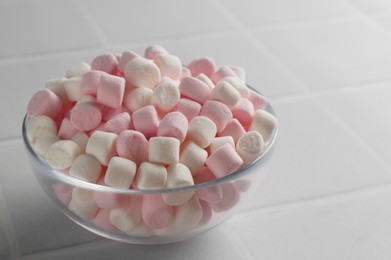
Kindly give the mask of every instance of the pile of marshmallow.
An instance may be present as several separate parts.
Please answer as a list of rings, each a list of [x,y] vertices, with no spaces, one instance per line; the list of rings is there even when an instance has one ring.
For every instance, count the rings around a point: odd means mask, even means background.
[[[246,85],[245,71],[242,67],[225,65],[217,69],[213,60],[207,57],[197,58],[184,67],[179,58],[169,53],[161,46],[156,45],[146,48],[144,57],[132,51],[126,51],[121,55],[105,54],[95,57],[90,65],[84,62],[66,72],[66,77],[48,80],[44,89],[40,90],[33,95],[27,107],[28,119],[26,129],[28,139],[35,152],[49,165],[74,177],[89,182],[124,189],[162,189],[189,186],[223,177],[250,163],[262,153],[277,123],[275,117],[264,110],[267,103],[266,98]],[[179,193],[166,193],[161,196],[164,203],[170,206],[180,206],[193,199],[194,191]],[[68,206],[82,217],[91,218],[96,214],[96,209],[88,212],[80,206],[83,202],[77,201],[77,193]],[[208,201],[211,196],[200,191],[197,199]],[[151,227],[156,228],[161,226],[152,224]],[[217,203],[214,197],[212,202]]]

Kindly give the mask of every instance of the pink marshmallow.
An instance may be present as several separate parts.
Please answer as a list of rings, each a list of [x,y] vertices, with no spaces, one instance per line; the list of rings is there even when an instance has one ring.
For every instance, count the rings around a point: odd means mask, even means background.
[[[128,129],[131,121],[131,117],[129,113],[125,112],[124,112],[115,116],[108,121],[104,124],[104,129],[109,132],[115,133],[118,135],[123,131]]]
[[[157,133],[158,136],[162,136],[171,137],[177,138],[180,142],[181,143],[184,141],[187,133],[188,127],[188,121],[186,117],[180,112],[176,111],[177,112],[172,112],[165,115],[160,122]]]
[[[98,102],[109,107],[114,108],[120,108],[122,104],[124,95],[125,87],[125,79],[121,77],[105,74],[101,76],[97,92],[97,98]]]
[[[184,77],[188,77],[192,76],[191,73],[190,69],[186,68],[188,67],[183,67],[182,65],[182,72],[180,78],[181,81]]]
[[[103,54],[94,58],[91,64],[91,69],[94,70],[104,71],[105,72],[114,75],[117,73],[118,65],[118,61],[116,57],[112,54]]]
[[[89,71],[82,76],[81,80],[81,84],[80,89],[82,94],[85,95],[94,95],[94,97],[97,93],[98,88],[101,77],[104,73],[105,72],[95,70],[93,71]]]
[[[239,138],[246,132],[242,125],[240,123],[236,118],[234,118],[229,121],[224,129],[218,133],[218,136],[232,136],[232,139],[233,137],[235,144]]]
[[[118,229],[111,223],[110,219],[110,215],[111,209],[100,208],[95,216],[92,220],[93,223],[97,226],[103,229],[111,231],[118,232]]]
[[[229,66],[225,65],[220,68],[220,69],[215,72],[211,78],[211,79],[215,85],[216,84],[223,78],[229,76],[237,77],[236,74]]]
[[[219,148],[213,153],[208,158],[205,163],[207,166],[216,177],[219,178],[223,177],[233,172],[239,168],[243,163],[242,159],[237,153],[235,149],[229,144],[225,144]]]
[[[74,128],[84,131],[89,131],[94,129],[99,126],[102,117],[102,113],[97,103],[92,101],[88,101],[84,102],[79,102],[72,108],[70,116],[70,119]]]
[[[200,206],[201,204],[202,212],[202,217],[200,221],[198,222],[197,226],[201,226],[205,225],[210,221],[213,214],[212,208],[211,207],[207,202],[200,200],[199,199]]]
[[[157,134],[159,123],[159,118],[156,110],[154,106],[152,105],[148,105],[137,110],[132,114],[134,129],[142,133],[148,139],[153,136],[156,136]]]
[[[122,106],[120,108],[116,108],[116,109],[108,107],[103,110],[102,113],[102,121],[108,122],[106,121],[108,121],[119,114],[124,113],[122,112],[127,112],[128,114],[132,114],[131,113],[126,107]]]
[[[210,93],[210,90],[208,86],[202,81],[196,78],[190,77],[184,77],[181,82],[179,86],[179,88],[181,95],[197,102],[201,104],[203,104],[208,97]]]
[[[264,109],[268,102],[268,101],[264,96],[253,90],[250,90],[250,95],[249,99],[252,103],[254,107],[254,111],[257,110]]]
[[[202,73],[209,77],[210,78],[214,74],[215,70],[216,67],[214,62],[211,58],[207,57],[203,57],[203,58],[194,59],[191,63],[186,66],[190,69],[190,70],[193,77],[195,77]]]
[[[186,117],[189,122],[193,117],[198,116],[201,110],[202,106],[198,103],[192,100],[185,98],[181,98],[178,103],[177,106],[176,110],[179,112],[180,112]]]
[[[138,165],[144,162],[148,161],[149,152],[149,145],[148,141],[143,134],[137,131],[131,130],[125,130],[119,134],[116,145],[118,155],[122,157],[126,158],[134,162]]]
[[[61,202],[65,205],[68,205],[71,199],[72,195],[72,190],[74,189],[70,185],[63,183],[58,182],[54,184],[53,185],[52,187],[58,199]]]
[[[253,116],[254,111],[254,107],[251,101],[245,98],[240,98],[238,102],[231,110],[234,118],[236,118],[241,124],[245,126],[251,123]]]
[[[79,130],[75,128],[70,119],[66,117],[65,116],[61,122],[58,132],[58,137],[59,137],[64,140],[68,140],[72,138]]]
[[[151,45],[146,49],[144,54],[145,58],[153,60],[157,55],[162,54],[167,54],[168,52],[165,48],[159,45]]]
[[[223,196],[222,193],[221,187],[220,185],[217,185],[206,188],[200,189],[196,191],[196,195],[199,199],[209,203],[216,203],[221,201]],[[208,167],[203,167],[194,177],[194,183],[197,184],[203,183],[211,181],[216,180],[216,178],[212,172]]]
[[[109,192],[99,191],[95,191],[94,196],[95,201],[98,206],[104,209],[109,209],[118,208],[126,205],[129,201],[129,196],[124,194],[120,194]],[[98,182],[99,185],[103,185],[104,186],[105,184],[102,177],[102,179]]]
[[[174,211],[172,206],[166,204],[163,199],[161,194],[148,194],[143,196],[142,207],[142,216],[145,223],[150,227],[156,229],[161,229],[166,227],[173,221],[174,215]]]
[[[236,189],[234,184],[230,183],[223,183],[225,184],[221,184],[223,199],[219,202],[210,204],[210,205],[215,212],[221,212],[226,211],[230,209],[237,204],[240,198],[240,194],[237,189]]]
[[[217,129],[217,133],[223,130],[226,126],[228,122],[232,117],[232,113],[230,109],[224,104],[218,101],[212,100],[207,100],[201,110],[200,115],[203,116],[210,118],[216,125]]]
[[[42,89],[44,90],[40,90],[33,95],[28,104],[27,108],[27,112],[30,117],[40,115],[45,115],[54,118],[58,115],[62,108],[63,104],[62,99],[58,96],[52,91],[48,89]]]
[[[126,63],[127,63],[137,57],[139,57],[139,55],[138,54],[133,52],[134,51],[127,51],[123,52],[119,59],[118,67],[118,71],[122,73],[124,73],[124,71]]]

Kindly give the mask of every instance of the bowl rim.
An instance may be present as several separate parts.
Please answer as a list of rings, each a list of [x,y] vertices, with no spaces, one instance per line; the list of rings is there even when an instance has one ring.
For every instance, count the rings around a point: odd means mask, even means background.
[[[230,182],[248,173],[254,165],[258,164],[267,159],[268,155],[271,153],[273,148],[274,148],[278,133],[278,121],[272,132],[264,150],[256,159],[244,167],[242,167],[232,173],[220,178],[210,181],[192,185],[173,188],[147,189],[117,188],[89,182],[74,177],[54,169],[47,164],[34,150],[28,139],[26,129],[28,118],[28,114],[26,113],[23,120],[22,131],[22,135],[24,144],[30,159],[39,164],[39,166],[45,169],[45,173],[50,175],[50,177],[60,182],[68,184],[77,187],[98,191],[122,194],[135,195],[180,192],[184,192],[194,190],[203,189]],[[262,109],[270,113],[276,118],[276,113],[267,98],[266,106]],[[262,94],[251,86],[247,86],[251,89],[262,95]]]

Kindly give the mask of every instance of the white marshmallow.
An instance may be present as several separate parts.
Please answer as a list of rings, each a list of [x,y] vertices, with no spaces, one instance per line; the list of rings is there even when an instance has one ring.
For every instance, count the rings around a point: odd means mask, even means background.
[[[86,149],[86,153],[94,156],[102,165],[107,166],[111,158],[116,155],[116,141],[119,136],[115,134],[98,130],[93,132],[89,139],[87,143]]]
[[[197,225],[197,223],[202,219],[203,211],[202,213],[202,208],[198,199],[195,195],[189,201],[176,207],[176,216],[174,221],[176,225],[177,226],[182,229],[189,229]]]
[[[47,116],[43,115],[40,115],[29,118],[26,125],[26,134],[28,139],[31,144],[34,144],[38,137],[43,136],[50,136],[57,135],[57,126],[53,119]]]
[[[214,138],[209,146],[210,152],[212,154],[220,147],[225,144],[228,143],[234,148],[235,148],[235,144],[234,140],[232,136],[223,136],[219,137],[216,137]]]
[[[218,82],[227,82],[232,86],[239,92],[241,97],[245,98],[249,98],[250,96],[250,90],[245,83],[245,81],[243,81],[236,77],[228,76],[223,78]]]
[[[139,165],[136,176],[137,188],[142,189],[159,189],[164,187],[166,182],[167,176],[167,172],[166,168],[162,165],[161,164],[146,162],[144,162]]]
[[[75,187],[72,191],[72,201],[79,207],[85,210],[90,211],[97,210],[98,206],[95,201],[94,195],[94,191],[82,188]]]
[[[277,125],[277,119],[271,114],[264,110],[256,110],[253,115],[253,119],[249,127],[248,131],[255,131],[259,132],[262,136],[265,143],[268,142],[271,134]]]
[[[75,160],[72,164],[71,168],[70,169],[69,174],[74,177],[91,183],[96,183],[101,172],[102,168],[100,162],[93,157],[93,156],[86,154],[80,154]]]
[[[187,143],[185,147],[182,151],[180,157],[180,162],[188,167],[190,171],[193,175],[199,172],[204,165],[208,155],[207,151],[202,148],[194,142],[191,141]]]
[[[120,208],[116,208],[111,210],[110,215],[110,220],[112,224],[120,230],[128,234],[132,234],[132,232],[139,224],[142,219],[141,211],[141,207],[142,197],[140,196],[132,196],[128,203],[124,206]]]
[[[44,87],[52,91],[56,94],[62,99],[64,103],[68,103],[69,101],[65,90],[64,83],[66,79],[67,78],[60,78],[56,79],[51,79],[47,80]]]
[[[150,138],[149,143],[149,161],[156,163],[166,164],[179,163],[179,152],[180,142],[177,138],[171,137],[166,137],[161,136],[155,137]]]
[[[158,66],[152,62],[144,58],[140,57],[136,57],[130,61],[125,65],[124,74],[126,81],[136,87],[145,87],[149,88],[154,89],[159,82],[161,77],[160,71]]]
[[[197,75],[196,78],[201,79],[199,80],[203,81],[209,88],[211,92],[212,90],[215,86],[211,79],[204,74],[205,73],[201,73]]]
[[[143,237],[147,237],[155,235],[154,234],[153,230],[148,226],[145,223],[142,219],[141,220],[137,226],[133,229],[131,231],[129,234],[133,236]]]
[[[154,89],[151,101],[152,104],[156,106],[159,111],[165,113],[170,111],[176,106],[180,99],[180,93],[179,89],[174,83],[174,82],[167,80],[169,81],[164,81],[160,84]]]
[[[153,232],[158,236],[164,237],[167,236],[173,236],[173,235],[181,233],[183,230],[176,225],[175,222],[172,222],[170,225],[164,228],[160,229],[153,229]]]
[[[71,142],[72,141],[79,145],[79,147],[81,151],[81,153],[85,153],[86,147],[89,137],[84,131],[79,131],[71,138]]]
[[[171,165],[167,168],[167,179],[165,187],[168,189],[194,185],[193,177],[188,167],[180,163],[175,164]],[[191,190],[187,191],[170,193],[162,193],[162,197],[166,204],[174,206],[180,205],[186,202],[193,196],[194,192],[195,191]]]
[[[241,81],[246,82],[246,73],[245,69],[239,66],[233,65],[229,65],[229,66],[236,75]]]
[[[46,161],[49,165],[55,169],[59,170],[69,168],[77,157],[79,156],[81,152],[79,146],[75,143],[73,141],[67,140],[61,140],[51,145],[47,152],[45,156]]]
[[[136,173],[137,168],[136,164],[132,161],[121,157],[112,157],[108,165],[104,179],[105,183],[110,186],[118,188],[123,188],[127,189],[130,187],[134,177]]]
[[[85,62],[80,62],[75,68],[71,68],[66,71],[66,77],[69,78],[80,76],[81,76],[87,72],[91,70],[91,68],[89,64]]]
[[[142,88],[137,88],[130,91],[126,96],[124,101],[124,105],[132,112],[136,111],[138,109],[151,104],[152,97],[153,93],[153,90],[149,88],[141,87]]]
[[[68,206],[70,210],[80,217],[84,219],[93,219],[96,214],[99,208],[88,210],[78,205],[75,201],[76,200],[71,199]]]
[[[263,152],[264,146],[264,141],[262,136],[259,132],[255,131],[249,131],[242,135],[238,140],[236,146],[236,150],[240,157],[242,158],[245,165],[250,163],[255,159]]]
[[[177,80],[180,78],[182,71],[182,65],[180,59],[176,56],[166,53],[162,53],[157,55],[154,59],[154,63],[159,67],[160,71],[162,77],[166,76],[172,79]]]
[[[196,116],[189,122],[188,133],[188,137],[192,140],[196,142],[201,148],[206,148],[211,142],[215,136],[217,132],[217,128],[214,122],[210,119],[204,116]]]
[[[81,77],[73,77],[71,78],[67,78],[64,82],[64,88],[66,93],[69,100],[74,102],[76,101],[83,96],[81,92]]]
[[[231,84],[225,81],[220,81],[211,92],[209,99],[216,100],[221,102],[228,106],[230,108],[231,108],[238,102],[240,98],[240,94],[238,90],[234,88]]]
[[[60,138],[56,135],[43,135],[38,137],[33,145],[33,148],[36,153],[43,157],[45,156],[47,151],[51,145],[60,140]]]

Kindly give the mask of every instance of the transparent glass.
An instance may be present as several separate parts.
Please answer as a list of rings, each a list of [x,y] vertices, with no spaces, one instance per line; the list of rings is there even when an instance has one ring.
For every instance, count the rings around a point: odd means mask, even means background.
[[[252,193],[256,189],[263,175],[267,172],[271,157],[274,148],[278,130],[278,126],[274,129],[263,153],[250,164],[222,178],[192,186],[170,189],[141,190],[133,189],[119,189],[86,182],[70,176],[66,173],[54,169],[44,162],[39,155],[35,153],[26,135],[26,126],[28,119],[26,115],[23,124],[23,140],[30,160],[31,166],[36,178],[46,193],[66,216],[84,228],[104,237],[119,241],[136,244],[158,244],[175,242],[185,240],[207,231],[219,225],[237,213],[245,200],[251,199]],[[153,200],[157,196],[170,193],[180,193],[184,194],[189,192],[194,194],[187,207],[201,209],[202,216],[196,217],[198,211],[187,210],[180,206],[171,207],[173,216],[179,220],[162,229],[151,229],[145,224],[140,216],[142,200]],[[121,230],[111,224],[110,217],[113,210],[119,212],[123,207],[133,226],[128,223]],[[203,193],[211,194],[215,191],[219,191],[223,198],[219,203],[206,202],[197,198]],[[75,209],[71,202],[71,195],[76,192],[83,194],[82,198],[86,198],[85,202],[85,209]],[[102,197],[119,203],[111,203],[106,207],[97,207],[91,200]],[[272,106],[268,103],[264,109],[275,116]]]

